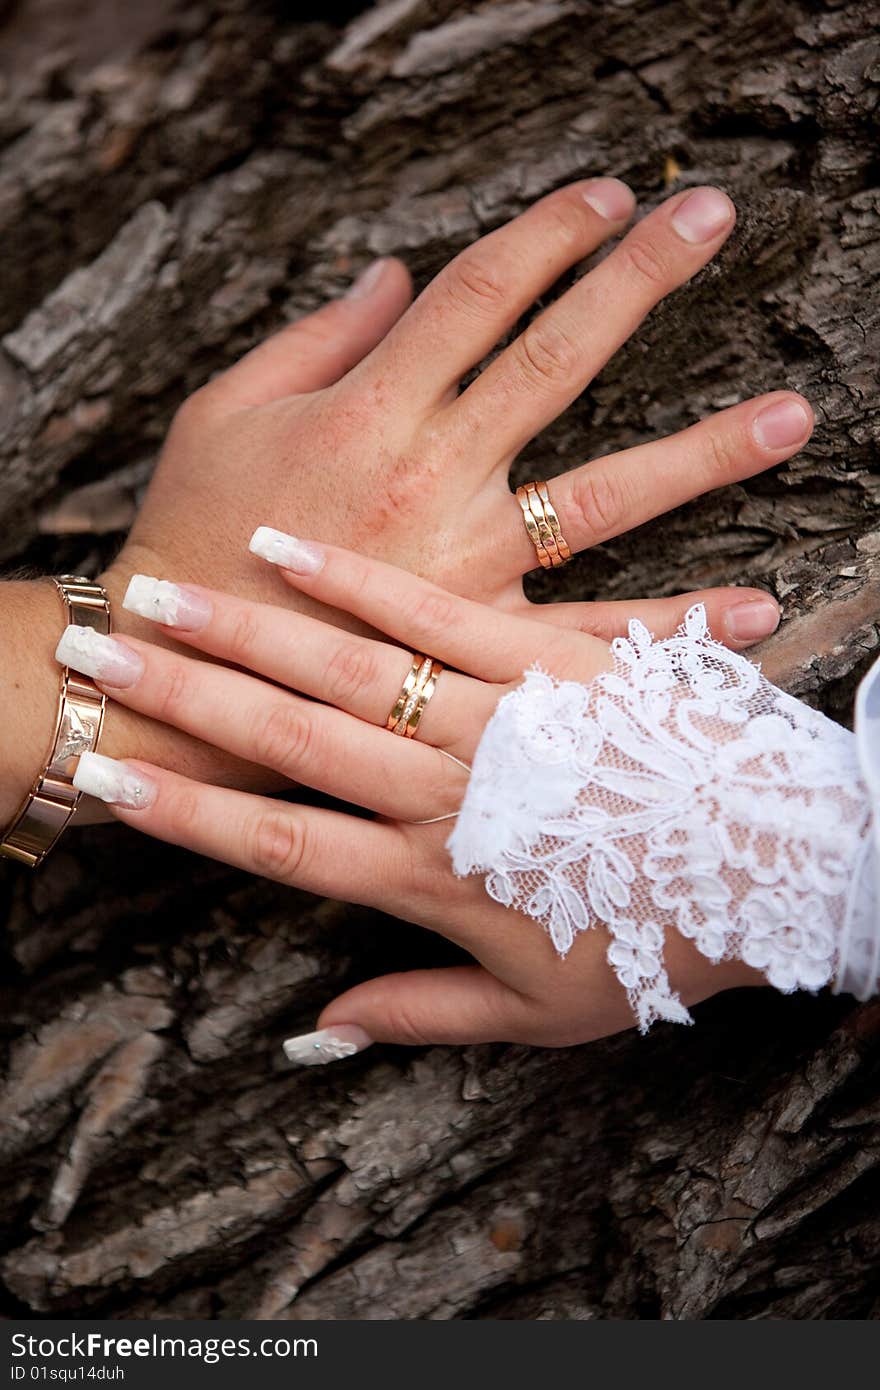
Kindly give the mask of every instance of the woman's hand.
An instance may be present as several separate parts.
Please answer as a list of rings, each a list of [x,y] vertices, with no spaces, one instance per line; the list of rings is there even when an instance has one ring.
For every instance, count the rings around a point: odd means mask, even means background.
[[[324,1060],[365,1039],[411,1043],[504,1040],[556,1046],[584,1041],[631,1025],[630,1009],[606,959],[607,939],[599,930],[582,933],[564,962],[535,924],[489,900],[479,880],[455,878],[444,842],[466,786],[465,770],[496,703],[536,661],[558,676],[585,681],[610,665],[609,647],[598,638],[460,599],[400,570],[342,550],[260,531],[252,547],[275,560],[294,591],[386,634],[407,648],[339,629],[308,616],[203,589],[137,577],[126,600],[139,614],[152,614],[193,650],[247,670],[234,670],[135,640],[100,637],[83,629],[69,629],[57,655],[92,676],[117,701],[284,777],[367,809],[376,819],[290,804],[195,782],[169,769],[87,755],[80,762],[75,784],[113,804],[120,819],[160,838],[308,891],[365,904],[438,931],[467,950],[479,964],[393,975],[360,985],[334,1001],[321,1015],[322,1035],[290,1050],[298,1060]],[[757,978],[740,965],[711,966],[683,937],[666,943],[669,980],[688,1003],[728,986]],[[388,733],[385,722],[410,668],[414,649],[448,663],[418,726],[418,740]]]
[[[649,214],[595,267],[539,316],[460,394],[459,383],[558,277],[623,229],[634,208],[633,194],[615,179],[595,179],[559,189],[457,256],[410,306],[409,276],[399,261],[383,260],[368,269],[351,294],[280,332],[189,399],[176,419],[129,541],[106,577],[112,596],[121,595],[132,572],[167,573],[260,600],[272,596],[268,580],[243,562],[244,542],[263,520],[392,561],[457,593],[610,639],[636,613],[659,634],[673,632],[690,603],[704,601],[714,632],[740,647],[769,634],[779,617],[773,598],[757,589],[728,588],[639,603],[558,604],[530,610],[521,582],[536,558],[508,483],[509,466],[519,450],[572,402],[658,301],[702,269],[734,226],[734,207],[724,193],[707,187],[678,193]],[[789,457],[806,441],[813,423],[809,406],[794,393],[779,392],[741,403],[666,439],[600,458],[550,481],[564,536],[575,551],[599,543],[709,490],[749,476]],[[242,785],[261,785],[254,770],[225,758],[220,764],[195,743],[179,741],[174,762],[192,773]],[[148,737],[112,712],[104,746],[114,752],[164,755],[167,732]],[[123,631],[144,634],[138,620],[122,615]],[[318,612],[311,600],[296,594],[293,602]]]

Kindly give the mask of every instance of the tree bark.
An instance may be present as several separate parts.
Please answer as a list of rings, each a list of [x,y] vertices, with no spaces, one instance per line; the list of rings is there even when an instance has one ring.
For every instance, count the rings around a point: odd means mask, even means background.
[[[774,589],[787,622],[761,655],[771,677],[842,719],[880,637],[880,484],[877,472],[880,189],[876,137],[880,6],[817,0],[725,0],[714,6],[644,0],[391,0],[373,7],[254,5],[254,0],[150,1],[117,32],[103,3],[29,0],[0,8],[0,332],[0,506],[3,561],[48,569],[96,569],[120,542],[173,410],[187,392],[277,324],[335,292],[371,254],[401,254],[421,283],[462,246],[562,182],[602,171],[630,180],[644,210],[680,186],[718,181],[739,205],[739,229],[715,263],[661,306],[568,413],[517,462],[515,480],[678,429],[710,411],[767,388],[795,386],[815,404],[819,428],[797,460],[593,550],[552,580],[552,595],[624,597],[747,579]],[[697,1009],[697,1024],[553,1053],[508,1046],[374,1050],[327,1070],[291,1073],[278,1047],[344,985],[382,970],[450,958],[429,934],[271,886],[112,826],[78,832],[39,874],[4,871],[3,1089],[0,1098],[2,1305],[7,1316],[374,1318],[806,1318],[874,1316],[877,1308],[880,1004],[759,993],[725,995]]]

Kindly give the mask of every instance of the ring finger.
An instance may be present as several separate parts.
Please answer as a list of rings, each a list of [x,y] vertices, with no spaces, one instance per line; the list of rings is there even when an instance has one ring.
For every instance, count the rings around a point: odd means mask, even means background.
[[[394,736],[327,705],[305,699],[245,673],[198,660],[128,637],[124,641],[75,626],[66,628],[55,654],[59,660],[92,677],[101,689],[126,706],[201,739],[241,759],[276,772],[284,778],[396,820],[418,821],[451,813],[459,807],[466,778],[454,762],[429,745]],[[479,701],[475,700],[469,723],[474,747],[485,720],[479,718]],[[481,684],[472,682],[476,696]]]
[[[384,726],[412,667],[414,653],[396,645],[343,631],[310,616],[271,605],[251,602],[199,586],[177,584],[138,574],[130,582],[122,605],[128,610],[169,629],[177,639],[205,653],[247,670],[376,725]],[[487,719],[500,692],[448,669],[442,673],[442,699],[432,699],[426,706],[419,725],[419,740],[465,757],[471,744],[470,731],[478,718]]]
[[[580,551],[624,533],[707,492],[751,476],[788,458],[807,441],[814,421],[809,404],[795,393],[777,392],[726,409],[674,435],[602,457],[549,480],[548,489],[564,537],[572,551]],[[493,554],[508,556],[510,578],[537,568],[536,550],[523,524],[523,514],[515,498],[504,487],[494,504],[495,521],[479,528]]]

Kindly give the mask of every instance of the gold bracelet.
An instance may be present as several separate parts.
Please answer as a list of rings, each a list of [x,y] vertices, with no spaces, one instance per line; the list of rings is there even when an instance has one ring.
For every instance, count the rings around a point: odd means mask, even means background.
[[[106,699],[90,679],[65,667],[62,676],[54,735],[46,766],[38,777],[0,844],[0,854],[35,868],[52,849],[74,814],[82,795],[71,783],[76,761],[81,753],[96,749],[103,721]],[[81,576],[63,575],[53,580],[65,605],[67,623],[90,627],[106,635],[110,633],[110,603],[102,585]]]

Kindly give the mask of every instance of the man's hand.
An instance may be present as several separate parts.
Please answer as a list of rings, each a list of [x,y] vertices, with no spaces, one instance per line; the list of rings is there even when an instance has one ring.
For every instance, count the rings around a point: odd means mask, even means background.
[[[508,486],[508,469],[517,452],[575,398],[657,302],[704,266],[734,227],[734,206],[718,189],[693,189],[672,197],[638,223],[607,257],[539,316],[460,394],[459,383],[559,276],[623,228],[633,209],[633,195],[615,179],[597,179],[558,190],[456,257],[411,306],[409,274],[395,259],[372,264],[349,296],[288,327],[192,396],[177,415],[131,538],[106,576],[120,631],[144,632],[118,604],[133,571],[279,601],[273,577],[247,554],[247,537],[261,524],[348,546],[405,567],[460,594],[610,638],[638,614],[658,636],[671,632],[693,601],[704,601],[713,633],[741,647],[773,631],[779,616],[773,599],[760,591],[731,588],[638,603],[528,605],[522,576],[535,566],[535,554]],[[574,550],[607,540],[703,492],[752,475],[792,455],[813,427],[809,405],[793,393],[778,393],[739,404],[671,437],[592,461],[550,482],[563,533]],[[265,777],[164,729],[113,708],[106,723],[105,751],[172,763],[189,774],[240,785],[265,785]]]

